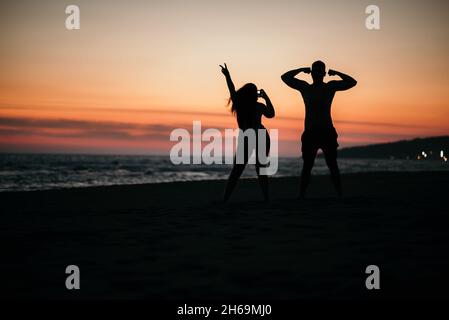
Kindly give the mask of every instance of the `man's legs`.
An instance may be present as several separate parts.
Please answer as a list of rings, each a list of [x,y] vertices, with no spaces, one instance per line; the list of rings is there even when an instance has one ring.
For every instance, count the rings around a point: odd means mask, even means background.
[[[307,188],[310,182],[311,173],[314,163],[318,149],[316,148],[311,148],[305,149],[303,148],[302,156],[303,158],[303,166],[301,175],[300,186],[300,191],[299,198],[304,198],[306,191]]]
[[[335,148],[331,148],[327,149],[328,148],[324,149],[323,150],[325,157],[326,163],[330,171],[332,181],[337,192],[340,197],[342,196],[342,189],[340,176],[340,172],[338,167],[337,158],[337,149]]]

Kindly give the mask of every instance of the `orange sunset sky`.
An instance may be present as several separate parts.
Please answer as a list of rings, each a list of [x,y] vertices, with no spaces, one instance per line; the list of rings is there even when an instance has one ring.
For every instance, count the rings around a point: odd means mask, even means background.
[[[276,109],[276,118],[263,121],[268,129],[279,129],[279,150],[281,155],[299,155],[299,138],[303,128],[304,106],[300,96],[281,82],[280,77],[287,70],[310,65],[315,59],[321,59],[331,68],[349,74],[358,80],[358,85],[349,91],[336,93],[332,112],[341,147],[419,137],[449,134],[449,31],[449,1],[376,1],[343,0],[339,1],[232,1],[136,1],[47,1],[1,1],[0,31],[2,42],[0,54],[0,152],[40,152],[138,154],[167,154],[174,143],[169,141],[171,129],[181,127],[191,130],[193,120],[201,120],[204,128],[236,128],[236,122],[226,106],[228,92],[218,64],[226,62],[237,87],[252,81],[268,93]],[[65,6],[77,4],[81,12],[81,30],[68,31],[65,27]],[[371,31],[365,28],[365,7],[373,3],[380,7],[381,30]],[[303,78],[311,82],[309,74]]]

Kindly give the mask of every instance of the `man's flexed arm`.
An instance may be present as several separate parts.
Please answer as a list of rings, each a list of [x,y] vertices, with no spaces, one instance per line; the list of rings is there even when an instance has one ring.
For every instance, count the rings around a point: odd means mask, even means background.
[[[328,82],[329,85],[333,87],[336,91],[340,91],[347,90],[353,87],[357,84],[356,80],[350,76],[340,72],[330,69],[329,68],[328,75],[331,76],[338,76],[342,79],[340,80],[333,80]]]
[[[282,81],[290,87],[301,91],[301,90],[305,88],[308,84],[306,81],[302,80],[296,78],[297,75],[302,72],[306,73],[310,73],[311,69],[307,67],[305,68],[301,68],[292,70],[285,73],[281,76]]]

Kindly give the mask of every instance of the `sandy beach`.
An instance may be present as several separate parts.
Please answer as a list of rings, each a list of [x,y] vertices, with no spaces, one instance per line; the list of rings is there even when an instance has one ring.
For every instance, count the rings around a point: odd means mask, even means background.
[[[229,204],[219,204],[225,181],[211,181],[100,187],[28,192],[0,192],[2,222],[0,226],[2,295],[9,298],[54,299],[161,299],[369,299],[448,298],[449,242],[448,188],[449,172],[421,173],[372,173],[343,175],[344,199],[336,199],[328,176],[314,176],[310,187],[308,200],[295,200],[299,178],[271,178],[272,203],[263,203],[256,179],[241,180]],[[81,273],[81,290],[70,291],[65,288],[65,267],[72,264],[79,266]],[[368,291],[365,287],[365,267],[373,264],[380,267],[381,289]]]

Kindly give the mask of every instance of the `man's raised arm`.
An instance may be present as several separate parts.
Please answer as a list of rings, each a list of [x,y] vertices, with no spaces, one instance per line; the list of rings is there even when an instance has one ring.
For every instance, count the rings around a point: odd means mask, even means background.
[[[331,76],[338,76],[342,79],[340,80],[333,80],[328,82],[329,85],[333,87],[336,91],[340,91],[347,90],[353,87],[357,84],[356,80],[350,76],[340,72],[330,69],[329,68],[328,75]]]
[[[302,72],[306,73],[310,73],[312,69],[308,68],[298,68],[300,69],[295,69],[287,72],[285,73],[281,76],[282,81],[290,87],[294,89],[300,90],[300,91],[305,88],[308,84],[306,81],[302,80],[296,78],[297,75]]]

